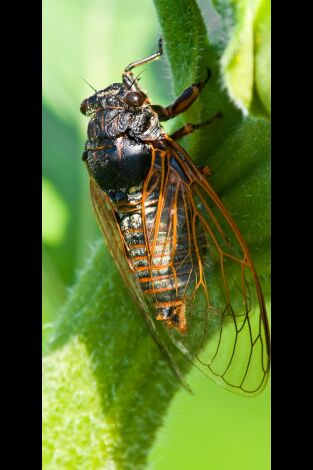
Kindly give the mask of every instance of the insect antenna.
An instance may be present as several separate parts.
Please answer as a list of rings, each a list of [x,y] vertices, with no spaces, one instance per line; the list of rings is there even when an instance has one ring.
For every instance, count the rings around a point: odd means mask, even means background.
[[[86,80],[82,77],[80,77],[87,85],[97,93],[97,90]]]
[[[147,69],[145,69],[140,72],[138,74],[131,83],[128,88],[128,90],[130,89],[137,79],[139,82],[138,77]]]

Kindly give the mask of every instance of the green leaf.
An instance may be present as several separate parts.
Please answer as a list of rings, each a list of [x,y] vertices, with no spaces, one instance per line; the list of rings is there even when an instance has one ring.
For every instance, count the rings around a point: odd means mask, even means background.
[[[101,240],[94,247],[88,263],[80,275],[46,345],[43,369],[43,402],[44,450],[43,461],[45,469],[66,468],[94,468],[137,469],[144,468],[148,454],[172,400],[180,386],[147,330]],[[228,91],[221,86],[225,78],[220,72],[221,47],[218,39],[219,31],[211,33],[210,24],[207,31],[196,2],[189,0],[154,0],[173,77],[174,95],[181,93],[185,87],[205,77],[207,66],[212,70],[212,77],[198,101],[183,117],[184,122],[202,122],[218,111],[223,111],[224,118],[184,139],[183,145],[195,161],[202,165],[209,164],[214,172],[211,182],[236,220],[250,247],[262,280],[263,289],[268,292],[269,260],[269,124],[265,119],[244,118],[229,96]],[[178,351],[173,351],[182,370],[187,373],[190,366]],[[177,128],[183,120],[177,119],[174,124]]]
[[[255,32],[254,36],[255,46],[255,85],[257,94],[266,111],[270,116],[271,96],[271,81],[270,83],[271,75],[271,5],[269,0],[261,0],[256,13],[254,26]]]
[[[214,4],[221,17],[221,21],[226,25],[228,42],[221,57],[221,67],[224,83],[232,100],[239,109],[254,116],[262,116],[268,118],[270,113],[270,0],[214,0]]]

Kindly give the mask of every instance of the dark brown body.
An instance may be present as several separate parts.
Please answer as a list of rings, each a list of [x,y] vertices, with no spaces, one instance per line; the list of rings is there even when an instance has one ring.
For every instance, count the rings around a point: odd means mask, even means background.
[[[188,237],[186,214],[182,200],[173,201],[164,208],[153,250],[149,250],[148,235],[145,231],[152,231],[157,217],[160,195],[160,184],[156,183],[153,191],[147,191],[143,206],[143,187],[144,181],[151,167],[152,161],[156,171],[155,180],[161,177],[162,160],[172,159],[174,165],[174,156],[167,151],[169,139],[159,125],[153,124],[153,134],[144,135],[147,125],[158,122],[157,114],[152,110],[141,115],[130,113],[125,115],[120,107],[113,109],[96,111],[88,127],[88,139],[84,156],[89,171],[100,187],[110,197],[125,245],[125,253],[131,270],[140,284],[142,291],[150,298],[155,310],[156,318],[165,322],[168,327],[177,327],[181,333],[186,333],[187,327],[184,313],[185,303],[185,289],[192,273],[192,257],[188,256],[189,251],[194,252]],[[169,230],[169,221],[173,215],[173,209],[177,220],[177,229],[175,233],[175,250],[173,250],[173,234]],[[167,190],[175,194],[178,179],[173,172]],[[181,169],[179,179],[184,175]],[[143,224],[143,207],[145,220]],[[179,163],[175,162],[178,170]]]
[[[116,83],[85,100],[81,106],[81,111],[91,117],[88,127],[88,136],[83,157],[87,164],[88,170],[99,186],[111,199],[126,249],[125,253],[132,271],[138,280],[144,293],[151,297],[157,319],[164,321],[168,328],[176,327],[182,334],[188,330],[184,313],[185,307],[185,293],[187,282],[198,273],[192,269],[192,256],[194,256],[194,247],[190,245],[190,236],[188,232],[189,221],[183,203],[182,197],[163,208],[162,218],[158,226],[158,233],[153,242],[153,250],[151,250],[148,231],[152,231],[158,215],[161,186],[156,182],[152,191],[148,188],[144,189],[144,182],[152,166],[155,172],[154,179],[161,179],[162,167],[172,165],[178,173],[176,177],[172,171],[167,190],[175,194],[178,181],[189,182],[168,144],[170,138],[165,134],[159,122],[168,119],[185,110],[196,99],[209,77],[205,80],[186,89],[173,105],[167,108],[152,105],[147,97],[133,80],[129,84],[130,72],[125,71],[123,84]],[[174,205],[177,228],[173,234],[168,233]],[[188,125],[176,133],[176,139],[194,130]],[[175,236],[175,248],[173,248],[173,236]],[[145,190],[148,196],[144,195]]]

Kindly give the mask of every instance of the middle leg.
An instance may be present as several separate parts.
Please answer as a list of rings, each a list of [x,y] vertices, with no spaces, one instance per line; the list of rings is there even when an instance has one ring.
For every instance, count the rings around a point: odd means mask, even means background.
[[[184,126],[180,128],[168,137],[176,141],[185,136],[192,133],[195,130],[203,127],[208,125],[212,123],[217,119],[223,116],[222,112],[217,112],[214,116],[207,121],[204,122],[199,124],[194,124],[188,123]]]

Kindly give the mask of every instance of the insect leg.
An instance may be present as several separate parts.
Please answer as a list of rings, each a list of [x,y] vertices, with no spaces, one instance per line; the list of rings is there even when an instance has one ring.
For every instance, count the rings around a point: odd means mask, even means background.
[[[158,51],[155,53],[143,59],[130,63],[125,69],[123,73],[123,82],[127,87],[132,88],[136,91],[142,92],[141,87],[140,87],[136,78],[134,80],[133,72],[132,74],[131,70],[136,67],[155,60],[159,58],[163,53],[162,40],[162,38],[159,39],[158,47]]]
[[[176,141],[185,136],[192,133],[195,130],[203,127],[212,123],[217,119],[221,117],[222,117],[222,113],[218,112],[211,118],[207,121],[203,123],[198,124],[194,124],[188,123],[184,126],[180,128],[172,134],[170,135],[171,139],[175,140]]]
[[[211,76],[211,70],[207,68],[207,78],[195,84],[193,84],[189,87],[176,99],[174,103],[166,107],[164,107],[157,105],[152,105],[153,110],[157,113],[160,121],[165,121],[172,118],[185,111],[191,106],[200,94],[203,89],[205,85],[209,80]]]

